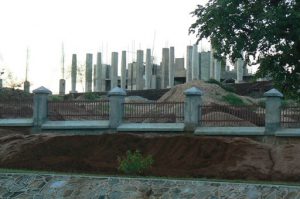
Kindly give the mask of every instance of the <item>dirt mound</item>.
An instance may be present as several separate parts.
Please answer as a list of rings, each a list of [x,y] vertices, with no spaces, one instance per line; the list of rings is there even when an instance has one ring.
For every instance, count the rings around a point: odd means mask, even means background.
[[[277,180],[300,180],[300,174],[299,164],[300,160],[300,154],[298,153],[300,146],[296,145],[282,145],[276,148],[272,149],[272,145],[264,144],[245,138],[203,137],[178,135],[166,136],[155,136],[147,134],[143,135],[123,134],[106,134],[97,136],[59,136],[41,135],[2,137],[0,143],[0,167],[5,168],[21,168],[56,171],[79,172],[86,172],[106,174],[118,174],[118,165],[117,158],[125,155],[127,150],[140,150],[142,154],[146,155],[151,154],[154,160],[154,166],[144,175],[161,176],[184,177],[200,177],[234,179]],[[16,151],[13,146],[18,146]]]
[[[224,126],[237,126],[235,127],[241,126],[243,127],[248,126],[252,126],[252,127],[256,126],[256,125],[248,121],[246,121],[241,118],[236,117],[230,114],[222,112],[211,112],[206,114],[202,117],[205,122],[206,123],[202,123],[202,126],[213,127],[220,125],[220,123],[223,123]]]
[[[157,101],[161,102],[165,102],[174,101],[183,102],[185,98],[184,91],[194,86],[200,89],[204,92],[204,95],[202,96],[203,102],[206,105],[215,104],[226,105],[228,104],[222,97],[230,93],[219,86],[219,85],[211,83],[207,83],[203,81],[199,80],[198,80],[187,83],[178,85],[172,88]],[[248,97],[235,95],[239,98],[246,104],[251,104],[255,103],[255,99]]]

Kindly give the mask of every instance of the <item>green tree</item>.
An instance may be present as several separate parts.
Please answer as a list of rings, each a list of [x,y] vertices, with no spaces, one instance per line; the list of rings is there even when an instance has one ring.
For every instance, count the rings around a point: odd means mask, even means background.
[[[196,34],[198,39],[197,43],[204,38],[209,38],[214,49],[216,58],[229,57],[232,61],[243,56],[249,65],[253,65],[260,64],[256,76],[261,77],[269,76],[273,78],[275,86],[287,95],[300,98],[299,93],[296,92],[300,87],[300,0],[210,0],[204,6],[200,5],[191,13],[197,18],[189,29],[189,33]]]

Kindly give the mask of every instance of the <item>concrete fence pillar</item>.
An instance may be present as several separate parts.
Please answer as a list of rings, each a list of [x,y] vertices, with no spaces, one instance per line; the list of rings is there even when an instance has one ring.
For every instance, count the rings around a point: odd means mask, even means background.
[[[198,106],[202,105],[202,98],[203,92],[199,89],[195,87],[193,87],[184,91],[185,96],[184,109],[184,116],[185,130],[188,131],[194,131],[197,126],[198,126],[199,120],[201,117],[201,108]]]
[[[114,87],[108,94],[109,100],[109,118],[110,128],[116,129],[122,122],[123,112],[123,104],[125,100],[126,93],[124,89],[118,87]]]
[[[41,127],[41,126],[47,119],[48,106],[47,105],[48,97],[52,92],[43,86],[33,90],[34,97],[33,106],[33,119],[34,127],[37,128]]]
[[[274,134],[275,131],[280,128],[281,122],[281,107],[282,99],[283,95],[279,91],[275,89],[272,89],[264,93],[264,95],[267,99],[266,100],[266,105],[265,124],[265,133],[271,135],[269,134]]]

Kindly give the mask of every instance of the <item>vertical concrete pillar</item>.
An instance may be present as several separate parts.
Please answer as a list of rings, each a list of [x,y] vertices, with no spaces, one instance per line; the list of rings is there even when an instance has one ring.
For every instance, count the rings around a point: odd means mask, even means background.
[[[96,74],[97,66],[95,63],[93,66],[93,91],[96,92]]]
[[[111,88],[114,88],[118,86],[118,74],[117,76],[118,70],[118,53],[116,52],[112,52],[111,61],[111,69],[110,74]]]
[[[33,120],[34,128],[40,128],[43,123],[47,120],[48,106],[48,102],[47,104],[48,97],[51,93],[52,92],[43,86],[33,90],[34,97],[33,108]]]
[[[198,47],[195,43],[193,46],[192,53],[192,80],[199,80],[199,60]]]
[[[275,131],[280,128],[281,122],[281,107],[282,99],[283,95],[279,91],[275,89],[272,89],[264,93],[264,95],[267,99],[266,100],[266,105],[265,124],[265,133],[269,135],[272,134],[274,134]]]
[[[151,88],[151,84],[152,76],[151,78],[152,72],[152,66],[151,53],[151,49],[147,49],[146,52],[146,59],[145,74],[145,89],[149,89]]]
[[[128,81],[127,86],[128,90],[132,90],[133,86],[133,81],[132,83],[133,79],[133,63],[129,63],[128,66]]]
[[[121,64],[121,88],[126,89],[126,78],[127,80],[126,73],[126,51],[122,51]]]
[[[30,93],[30,82],[28,81],[24,81],[24,92],[29,93]]]
[[[4,80],[0,79],[0,89],[3,88],[3,81]]]
[[[191,46],[187,46],[186,59],[186,82],[188,82],[192,81],[192,57],[193,47]]]
[[[136,89],[138,90],[142,90],[144,87],[143,73],[144,69],[143,62],[143,50],[137,50],[137,54],[136,71]]]
[[[77,56],[78,55],[74,54],[72,56],[72,61],[71,76],[71,93],[75,93],[77,92],[76,89],[76,83],[77,79],[76,81],[77,75]]]
[[[214,79],[220,82],[221,76],[221,61],[220,61],[216,59],[214,59]]]
[[[101,87],[103,86],[102,79],[102,56],[101,52],[98,52],[97,55],[97,62],[94,76],[95,80],[95,91],[98,92],[102,91],[102,88]]]
[[[107,75],[109,79],[109,75],[106,73],[108,73],[107,70],[107,66],[106,64],[102,64],[102,67],[101,72],[102,70],[101,78],[101,82],[100,91],[106,91],[106,85],[107,87],[106,83]]]
[[[87,53],[86,56],[86,76],[85,83],[86,81],[85,87],[85,91],[88,92],[92,92],[92,80],[93,64],[93,55],[89,53]]]
[[[209,65],[210,69],[210,79],[214,79],[215,73],[214,57],[214,55],[213,57],[214,53],[213,49],[211,49],[210,54],[210,67]]]
[[[201,65],[200,63],[201,71],[201,80],[206,81],[208,81],[210,77],[210,51],[206,52],[201,52]]]
[[[66,87],[65,83],[65,79],[60,79],[59,82],[59,95],[65,95],[65,85]]]
[[[175,68],[175,51],[174,47],[170,47],[169,56],[169,80],[168,87],[172,88],[174,85]]]
[[[163,48],[162,51],[162,55],[161,72],[161,89],[166,88],[167,88],[168,84],[169,72],[168,68],[169,62],[169,48]]]
[[[201,112],[202,98],[203,92],[199,89],[195,87],[193,87],[184,91],[185,96],[184,109],[184,116],[185,130],[188,131],[194,131],[196,127],[197,127],[201,117]]]
[[[237,70],[236,68],[237,76],[236,83],[240,83],[243,82],[243,77],[244,71],[243,73],[244,61],[240,58],[238,58],[236,62],[236,66]]]
[[[123,104],[125,100],[126,93],[124,89],[118,87],[114,87],[108,94],[109,100],[109,120],[110,128],[116,129],[122,122],[123,112]]]

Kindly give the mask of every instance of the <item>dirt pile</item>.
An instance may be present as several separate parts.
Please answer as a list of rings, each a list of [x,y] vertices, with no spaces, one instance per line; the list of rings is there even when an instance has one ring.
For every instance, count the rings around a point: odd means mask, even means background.
[[[207,83],[203,81],[199,80],[195,81],[194,81],[187,83],[178,85],[172,88],[157,101],[161,102],[165,102],[174,101],[183,102],[185,98],[184,91],[194,86],[202,90],[204,94],[203,94],[202,98],[205,105],[216,104],[225,105],[229,104],[222,98],[225,96],[230,93],[219,86],[219,85],[211,83]],[[255,99],[254,99],[250,97],[241,96],[233,94],[234,95],[241,99],[245,104],[251,104],[255,103]]]
[[[0,167],[5,168],[22,168],[54,171],[81,172],[86,172],[106,174],[119,174],[117,157],[125,156],[127,150],[140,150],[143,155],[152,154],[154,161],[153,167],[144,175],[161,176],[184,177],[199,177],[231,179],[274,180],[296,181],[300,179],[300,154],[298,153],[300,146],[296,144],[275,146],[264,144],[245,138],[203,137],[178,135],[160,136],[156,135],[110,134],[95,136],[67,136],[39,135],[2,137],[0,140]]]

